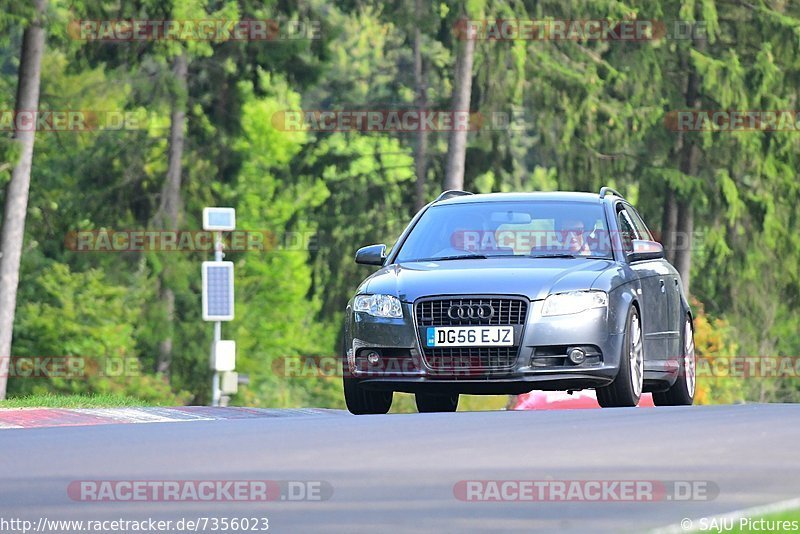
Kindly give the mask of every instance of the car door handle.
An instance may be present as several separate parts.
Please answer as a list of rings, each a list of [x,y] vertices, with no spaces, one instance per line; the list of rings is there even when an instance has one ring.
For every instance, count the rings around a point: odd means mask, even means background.
[[[665,283],[663,279],[660,279],[660,289],[662,293],[665,293]]]

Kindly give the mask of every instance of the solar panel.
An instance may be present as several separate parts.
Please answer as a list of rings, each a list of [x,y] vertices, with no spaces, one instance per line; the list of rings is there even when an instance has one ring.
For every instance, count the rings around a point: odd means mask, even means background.
[[[203,320],[210,321],[231,321],[234,317],[234,295],[233,272],[233,262],[227,261],[214,262],[208,261],[202,263],[202,310]]]

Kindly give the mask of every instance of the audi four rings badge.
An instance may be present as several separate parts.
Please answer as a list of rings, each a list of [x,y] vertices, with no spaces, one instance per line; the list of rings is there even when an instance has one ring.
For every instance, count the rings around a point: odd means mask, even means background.
[[[494,313],[494,308],[488,304],[483,304],[479,305],[451,305],[448,311],[448,316],[452,319],[471,319],[475,318],[486,319],[493,317]]]

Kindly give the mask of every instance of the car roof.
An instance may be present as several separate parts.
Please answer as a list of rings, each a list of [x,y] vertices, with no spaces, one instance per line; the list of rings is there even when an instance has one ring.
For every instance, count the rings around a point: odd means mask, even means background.
[[[443,205],[477,203],[484,202],[515,201],[577,201],[594,203],[599,204],[603,202],[597,193],[579,192],[553,191],[555,192],[520,192],[477,194],[468,194],[451,197],[435,202],[436,206]],[[605,198],[620,198],[613,195],[607,194]]]

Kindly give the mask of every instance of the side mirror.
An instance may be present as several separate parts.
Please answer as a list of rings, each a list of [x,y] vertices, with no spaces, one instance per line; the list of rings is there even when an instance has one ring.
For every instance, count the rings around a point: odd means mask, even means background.
[[[359,248],[355,255],[355,261],[357,264],[370,265],[383,265],[384,261],[386,258],[386,244],[377,244]]]
[[[646,240],[632,240],[633,251],[627,254],[628,259],[630,262],[659,259],[664,258],[664,250],[662,245],[658,242]]]

